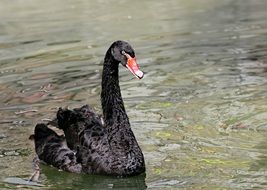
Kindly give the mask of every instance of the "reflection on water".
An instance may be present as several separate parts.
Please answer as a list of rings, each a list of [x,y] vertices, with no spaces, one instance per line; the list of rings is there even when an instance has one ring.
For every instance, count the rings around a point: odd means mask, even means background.
[[[63,172],[58,172],[58,175],[55,175],[55,170],[51,168],[46,166],[47,167],[43,167],[43,171],[45,174],[47,178],[46,180],[48,185],[49,184],[54,184],[52,188],[59,189],[66,189],[66,187],[71,187],[71,189],[86,189],[88,188],[93,190],[96,189],[119,189],[123,190],[130,189],[139,189],[141,190],[146,189],[145,179],[145,175],[143,173],[142,175],[129,178],[124,178],[110,177],[94,175],[91,176],[78,174],[80,175]],[[64,184],[58,182],[61,182],[64,181]]]
[[[99,0],[91,1],[80,0],[76,1],[49,1],[17,0],[13,1],[3,0],[0,4],[0,131],[0,180],[0,188],[14,188],[15,185],[4,183],[4,179],[11,176],[26,178],[32,173],[31,163],[34,153],[32,142],[27,140],[33,129],[34,124],[41,120],[53,117],[59,106],[77,107],[87,103],[95,107],[97,111],[101,112],[99,95],[103,57],[107,48],[111,42],[120,39],[127,40],[135,47],[138,61],[146,74],[143,80],[137,81],[122,67],[120,71],[122,92],[133,129],[144,152],[147,168],[146,176],[124,179],[99,176],[78,175],[61,172],[43,165],[41,180],[46,189],[146,189],[192,189],[267,189],[266,159],[267,155],[266,139],[267,121],[267,48],[266,44],[267,18],[266,0],[231,0],[221,1],[207,0],[199,2],[182,0],[160,1],[103,1]]]

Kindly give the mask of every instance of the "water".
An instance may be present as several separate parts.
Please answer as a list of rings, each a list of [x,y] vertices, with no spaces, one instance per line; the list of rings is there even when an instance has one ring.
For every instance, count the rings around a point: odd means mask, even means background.
[[[0,189],[112,189],[208,189],[267,189],[267,165],[267,52],[267,2],[263,0],[188,1],[184,0],[155,1],[96,1],[76,0],[78,1],[2,0],[0,4],[0,129]],[[27,179],[33,171],[31,161],[34,156],[33,143],[27,139],[32,132],[34,125],[44,119],[53,117],[58,107],[62,106],[77,107],[87,103],[93,106],[97,111],[101,111],[99,95],[103,57],[110,44],[117,39],[128,40],[135,49],[138,62],[146,74],[143,80],[135,80],[131,74],[122,67],[120,71],[121,89],[133,129],[145,155],[147,170],[146,175],[123,179],[110,177],[69,174],[44,165],[42,167],[41,183],[46,187],[30,186],[19,183],[16,177]],[[11,179],[14,184],[7,183]]]

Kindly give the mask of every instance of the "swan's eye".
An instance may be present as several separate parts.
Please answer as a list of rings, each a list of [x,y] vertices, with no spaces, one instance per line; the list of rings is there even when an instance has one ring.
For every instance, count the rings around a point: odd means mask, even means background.
[[[126,56],[127,53],[125,51],[121,51],[121,54]]]

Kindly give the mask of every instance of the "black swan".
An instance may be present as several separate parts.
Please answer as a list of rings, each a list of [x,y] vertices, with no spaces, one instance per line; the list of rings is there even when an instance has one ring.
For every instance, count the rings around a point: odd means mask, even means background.
[[[57,113],[57,126],[64,131],[65,136],[60,136],[47,126],[50,124],[40,123],[36,125],[32,138],[34,139],[35,149],[39,159],[62,170],[77,173],[98,174],[120,176],[131,176],[140,174],[145,172],[145,161],[141,150],[131,129],[128,117],[125,110],[123,100],[120,92],[118,67],[120,63],[125,67],[136,77],[140,79],[145,75],[140,71],[135,59],[135,53],[132,47],[126,41],[115,41],[106,52],[104,61],[102,77],[102,83],[101,100],[103,112],[103,118],[97,114],[87,105],[72,110],[60,108]]]

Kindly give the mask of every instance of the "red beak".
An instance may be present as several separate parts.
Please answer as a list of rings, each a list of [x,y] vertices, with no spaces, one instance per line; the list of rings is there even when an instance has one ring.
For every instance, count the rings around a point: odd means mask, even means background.
[[[132,58],[129,54],[125,53],[124,53],[127,58],[127,62],[126,66],[128,70],[130,70],[133,75],[139,79],[142,79],[144,75],[144,74],[139,68],[139,66],[136,61],[136,58]]]

